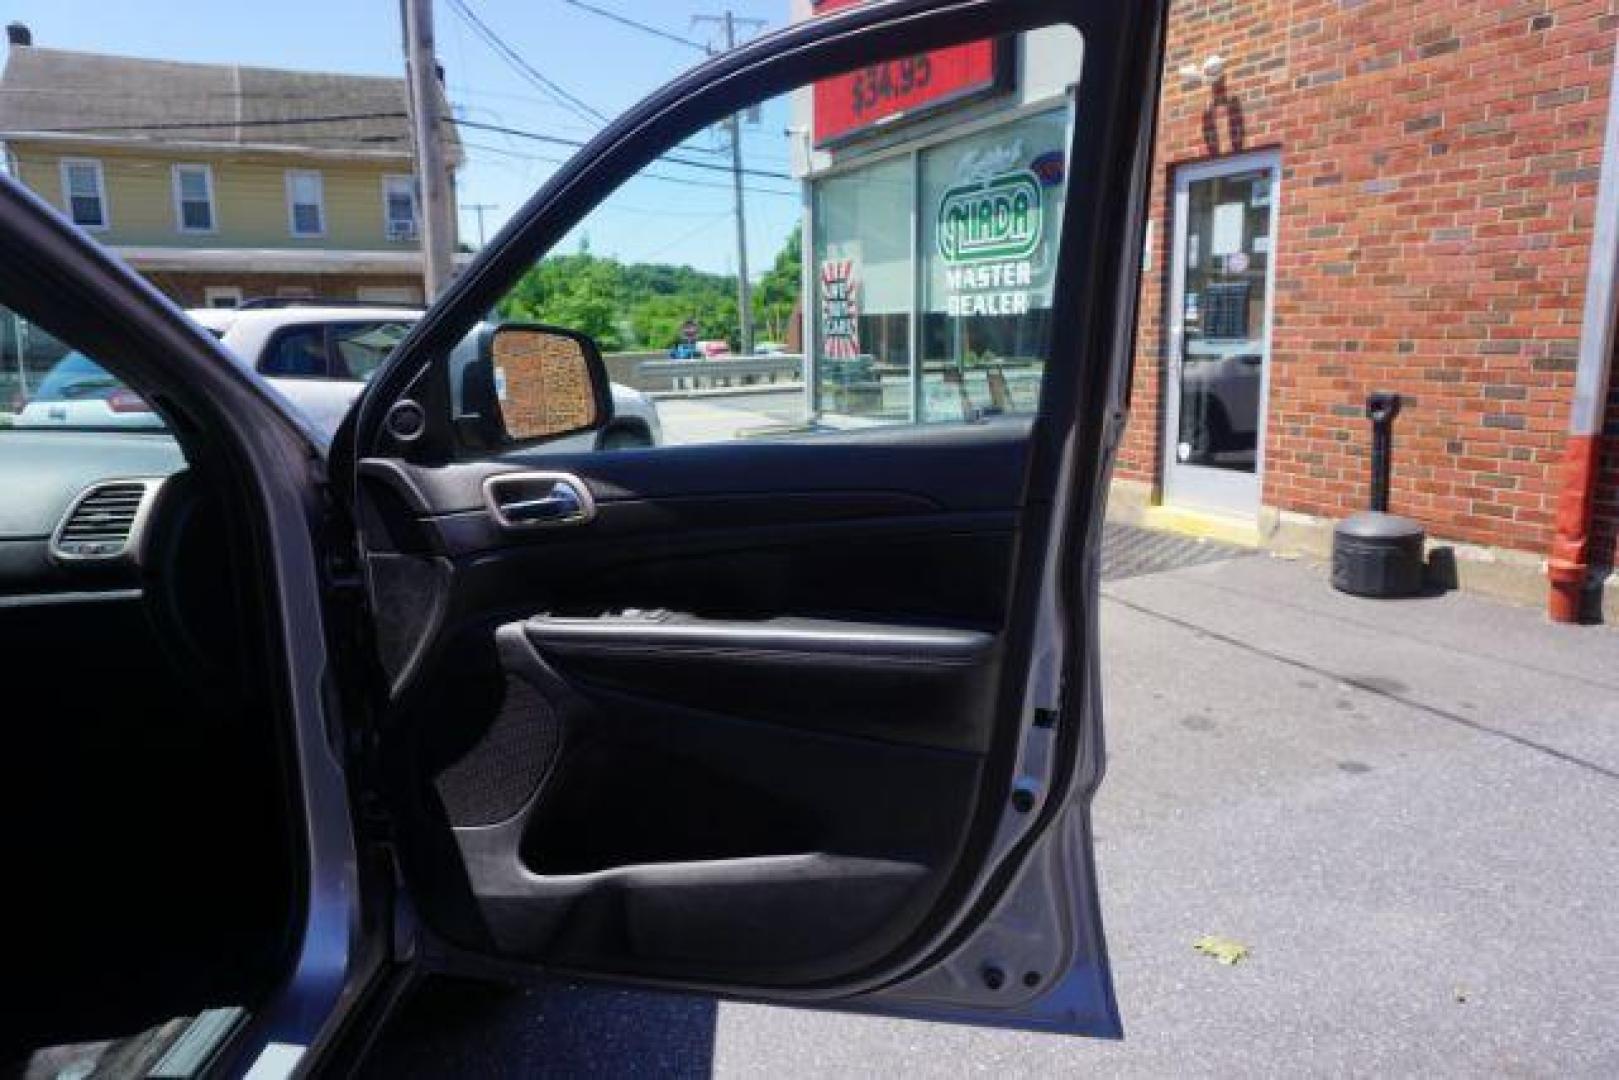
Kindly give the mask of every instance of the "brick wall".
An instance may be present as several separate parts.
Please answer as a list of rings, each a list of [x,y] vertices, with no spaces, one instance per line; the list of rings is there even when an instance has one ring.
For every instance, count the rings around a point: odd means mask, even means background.
[[[1121,475],[1154,481],[1159,470],[1164,309],[1168,296],[1169,206],[1174,166],[1249,150],[1278,148],[1283,163],[1263,502],[1270,506],[1335,517],[1366,504],[1366,426],[1360,406],[1369,389],[1395,389],[1409,398],[1397,429],[1393,508],[1424,521],[1438,536],[1541,551],[1549,541],[1576,352],[1616,18],[1616,0],[1439,0],[1422,5],[1384,0],[1185,0],[1172,9],[1153,201],[1155,271],[1145,280],[1131,428],[1121,458]],[[1227,75],[1214,86],[1185,84],[1174,72],[1217,52],[1228,59]],[[1609,468],[1608,552],[1618,518]]]

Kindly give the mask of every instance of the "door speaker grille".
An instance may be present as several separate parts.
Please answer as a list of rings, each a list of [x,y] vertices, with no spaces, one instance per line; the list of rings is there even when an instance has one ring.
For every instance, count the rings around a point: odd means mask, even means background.
[[[542,693],[520,678],[507,673],[503,699],[494,720],[482,737],[461,757],[438,773],[434,784],[453,827],[485,826],[509,819],[529,801],[553,765],[561,745],[561,727],[556,711]]]

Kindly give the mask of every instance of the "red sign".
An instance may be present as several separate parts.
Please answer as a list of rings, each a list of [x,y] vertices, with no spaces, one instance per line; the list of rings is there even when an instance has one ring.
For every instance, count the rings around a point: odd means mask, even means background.
[[[814,90],[814,139],[817,147],[836,142],[902,116],[908,116],[996,88],[1001,82],[1002,67],[995,40],[983,40],[880,63],[816,83]],[[864,0],[817,0],[817,14],[855,5]]]

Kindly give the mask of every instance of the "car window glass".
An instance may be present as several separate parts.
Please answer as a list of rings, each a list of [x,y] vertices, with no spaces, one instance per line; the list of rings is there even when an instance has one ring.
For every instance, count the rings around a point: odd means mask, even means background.
[[[259,364],[260,373],[269,377],[300,378],[327,378],[330,374],[325,338],[325,326],[310,326],[291,329],[277,334],[267,348]]]
[[[654,406],[666,444],[800,436],[875,426],[978,422],[986,417],[1035,413],[1051,342],[1051,310],[1082,43],[1069,27],[1052,27],[1009,38],[875,64],[766,100],[682,141],[618,188],[518,280],[494,309],[501,320],[554,324],[589,334],[601,346],[619,405],[630,392]],[[496,372],[493,394],[507,392]]]
[[[410,324],[403,322],[381,322],[333,326],[331,334],[333,353],[333,377],[341,379],[368,380],[375,371],[408,332]]]
[[[0,307],[0,427],[82,430],[143,428],[163,429],[163,420],[143,398],[92,358],[71,348],[41,328]]]

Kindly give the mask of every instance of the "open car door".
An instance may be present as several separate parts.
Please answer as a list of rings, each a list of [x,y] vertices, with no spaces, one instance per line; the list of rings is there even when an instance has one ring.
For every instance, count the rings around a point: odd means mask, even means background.
[[[1101,931],[1087,810],[1104,765],[1097,672],[1096,559],[1108,473],[1123,417],[1163,5],[1071,0],[893,0],[832,10],[708,61],[617,120],[551,179],[430,310],[370,385],[334,450],[334,474],[350,485],[387,704],[375,721],[382,798],[417,914],[445,954],[488,957],[574,975],[701,990],[731,997],[1100,1035],[1120,1033]],[[733,195],[727,169],[697,173],[692,139],[755,108],[786,130],[790,175],[744,174],[754,218],[802,228],[796,272],[805,357],[803,384],[746,384],[748,360],[670,377],[658,406],[666,444],[621,452],[580,450],[578,434],[608,424],[613,407],[589,326],[490,327],[506,318],[563,323],[534,274],[590,270],[588,254],[542,263],[596,228],[620,194],[645,213]],[[704,370],[739,372],[725,389]]]

